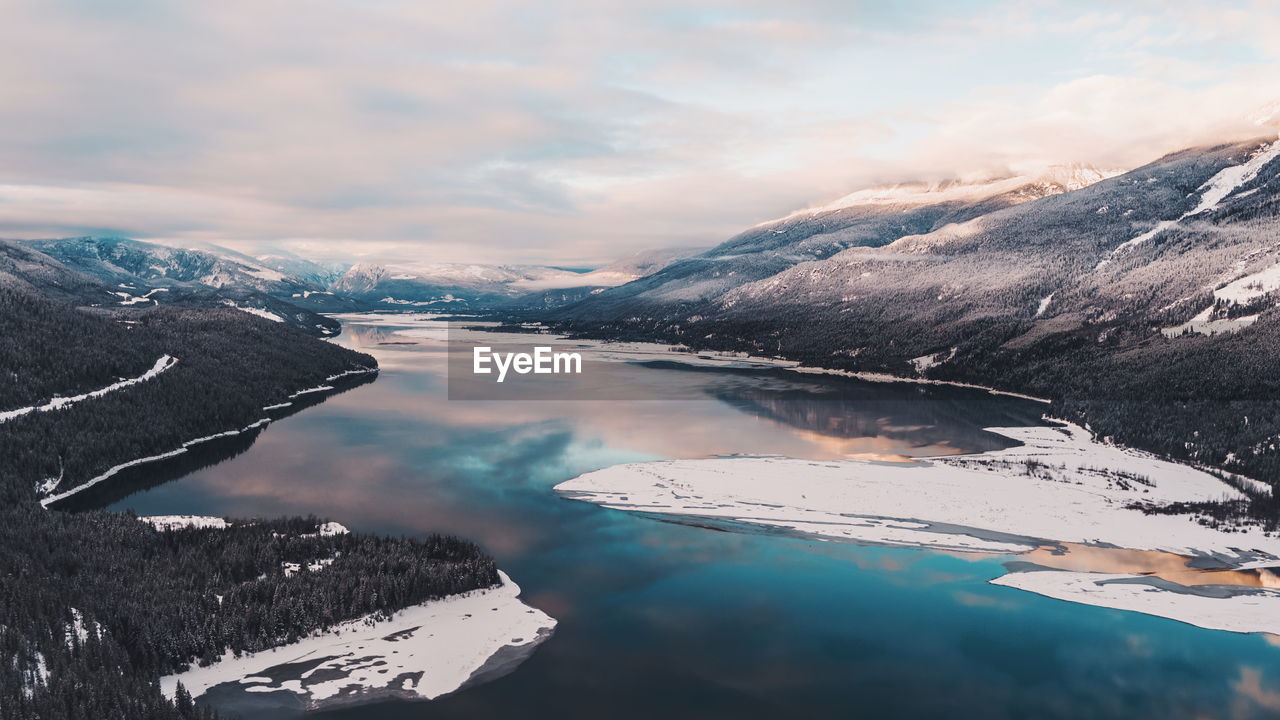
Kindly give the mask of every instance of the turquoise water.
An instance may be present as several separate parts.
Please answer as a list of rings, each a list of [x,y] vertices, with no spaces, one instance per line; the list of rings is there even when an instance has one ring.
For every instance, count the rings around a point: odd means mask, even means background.
[[[384,368],[380,378],[269,426],[244,453],[112,504],[144,514],[186,513],[243,516],[307,513],[328,516],[358,530],[418,535],[442,530],[481,542],[524,589],[524,598],[561,621],[554,636],[511,675],[431,703],[393,702],[317,714],[325,718],[474,718],[508,716],[569,718],[944,717],[1268,717],[1280,714],[1280,646],[1261,636],[1215,632],[1155,617],[1072,604],[988,584],[1010,557],[943,554],[921,550],[867,547],[690,526],[559,498],[551,487],[582,472],[625,461],[747,453],[823,458],[862,453],[931,454],[989,449],[1004,442],[981,427],[1035,422],[1042,406],[972,391],[863,383],[773,371],[713,372],[635,365],[625,369],[678,390],[671,399],[648,402],[450,402],[445,398],[444,355],[435,344],[385,346],[391,328],[349,326],[340,341],[375,352]]]

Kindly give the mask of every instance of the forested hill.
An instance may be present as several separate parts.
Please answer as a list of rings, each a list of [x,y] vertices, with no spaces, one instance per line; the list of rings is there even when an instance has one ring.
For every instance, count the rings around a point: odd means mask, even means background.
[[[335,335],[339,329],[338,323],[300,305],[313,295],[329,297],[318,279],[293,277],[247,256],[211,246],[207,250],[174,248],[124,238],[104,237],[80,237],[23,241],[0,241],[0,257],[41,256],[78,276],[77,292],[61,294],[77,304],[98,307],[233,307],[320,337]],[[47,293],[55,288],[48,283],[40,285]]]
[[[13,286],[0,288],[0,362],[10,381],[0,387],[0,417],[100,390],[152,372],[154,377],[51,411],[34,410],[0,422],[0,472],[5,479],[7,500],[30,497],[38,487],[47,496],[81,485],[120,464],[173,451],[198,438],[239,430],[265,417],[264,407],[285,403],[298,391],[325,385],[328,377],[352,371],[368,371],[377,367],[372,357],[309,338],[285,326],[230,309],[182,309],[163,307],[128,309],[75,308]]]
[[[1096,432],[1138,446],[1280,483],[1280,203],[1280,148],[1274,136],[1182,151],[1126,173],[1074,189],[916,229],[909,220],[919,211],[900,211],[899,236],[876,247],[850,247],[825,258],[799,264],[689,300],[680,288],[714,286],[724,273],[710,265],[678,283],[662,282],[679,264],[649,278],[599,294],[553,315],[564,328],[596,334],[666,339],[700,348],[738,349],[793,358],[815,366],[974,382],[1055,399],[1054,414],[1087,422]],[[810,244],[825,234],[825,214],[801,214],[771,229],[806,235]],[[737,239],[706,256],[730,255]]]
[[[498,583],[494,562],[472,544],[450,538],[388,539],[338,532],[315,518],[243,521],[220,527],[161,530],[128,514],[63,512],[40,504],[97,479],[103,487],[121,478],[113,472],[124,464],[145,473],[152,464],[137,461],[180,453],[200,439],[261,425],[268,408],[309,398],[350,378],[374,376],[375,360],[261,317],[230,308],[179,308],[160,306],[76,306],[102,290],[98,282],[28,248],[0,247],[0,655],[0,720],[124,720],[209,717],[182,692],[173,702],[160,694],[158,678],[194,663],[277,645],[343,621]]]

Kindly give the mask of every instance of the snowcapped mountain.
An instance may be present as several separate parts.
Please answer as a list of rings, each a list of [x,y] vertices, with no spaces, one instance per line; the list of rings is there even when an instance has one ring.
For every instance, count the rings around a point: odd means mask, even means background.
[[[285,274],[245,255],[214,246],[198,249],[172,247],[122,238],[81,237],[57,239],[22,241],[21,246],[97,283],[107,294],[105,298],[98,292],[76,298],[80,304],[107,306],[138,306],[171,305],[187,307],[210,306],[229,306],[288,324],[310,334],[325,336],[337,334],[338,323],[301,307],[290,300],[323,291],[323,287]]]
[[[994,198],[1006,197],[1012,205],[1017,201],[1028,201],[1055,194],[1077,190],[1124,171],[1119,170],[1100,170],[1090,166],[1078,165],[1052,166],[1040,174],[989,178],[978,181],[953,180],[930,183],[911,183],[870,188],[857,191],[824,205],[796,211],[780,219],[763,223],[756,227],[777,226],[795,218],[811,218],[857,206],[879,206],[906,207],[952,203],[973,203]]]
[[[867,191],[754,228],[712,250],[553,313],[569,329],[784,356],[827,368],[891,373],[997,386],[1055,400],[1055,415],[1076,417],[1102,432],[1153,450],[1280,479],[1280,417],[1269,403],[1280,394],[1280,151],[1280,139],[1271,131],[1264,137],[1178,151],[1126,173],[1104,178],[1072,172],[1052,181],[985,184],[985,192],[966,184]]]
[[[805,209],[756,226],[707,251],[673,261],[648,276],[587,298],[567,311],[570,317],[597,320],[635,315],[678,316],[722,296],[736,288],[775,275],[802,263],[824,259],[853,247],[880,247],[906,236],[927,233],[1007,208],[1080,189],[1116,173],[1082,166],[1056,167],[1036,176],[1015,176],[971,182],[920,183],[862,190],[825,205]]]
[[[0,287],[31,291],[40,291],[57,301],[73,304],[98,304],[115,302],[118,298],[107,285],[95,278],[73,270],[50,257],[15,241],[0,240]]]
[[[563,275],[520,281],[513,286],[516,291],[527,292],[571,288],[587,288],[592,289],[613,287],[627,283],[658,271],[681,259],[694,255],[706,248],[660,248],[640,251],[588,272]]]
[[[370,263],[360,263],[350,268],[330,285],[329,290],[381,308],[429,307],[441,310],[461,310],[505,302],[522,293],[521,287],[526,283],[545,282],[566,282],[583,276],[579,273],[544,266],[441,263],[414,265],[382,265]]]
[[[327,263],[317,262],[285,250],[276,250],[270,253],[258,254],[252,258],[255,262],[294,278],[309,282],[321,287],[326,287],[342,275],[351,265],[343,263]]]
[[[249,257],[224,248],[218,248],[218,252],[202,249],[178,248],[123,238],[105,237],[81,237],[26,241],[26,245],[57,259],[71,267],[109,282],[142,282],[158,287],[173,283],[199,285],[217,289],[234,287],[285,296],[303,289],[324,289],[269,267]]]

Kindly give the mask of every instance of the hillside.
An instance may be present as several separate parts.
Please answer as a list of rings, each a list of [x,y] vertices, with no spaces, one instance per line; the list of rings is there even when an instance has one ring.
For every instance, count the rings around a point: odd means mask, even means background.
[[[922,213],[937,213],[937,206],[879,205],[801,213],[743,234],[700,257],[701,268],[687,262],[573,305],[555,316],[567,328],[590,333],[661,338],[694,346],[742,349],[796,359],[820,367],[977,382],[1055,399],[1054,414],[1090,423],[1095,431],[1132,444],[1279,482],[1280,405],[1273,400],[1280,385],[1280,314],[1275,309],[1280,281],[1280,156],[1274,134],[1259,139],[1180,151],[1118,176],[1018,203],[970,205],[922,225]],[[830,236],[828,214],[874,212],[876,220],[861,223],[856,245],[848,227],[834,232],[847,246],[822,258],[757,267],[747,283],[714,269],[715,260],[757,247],[775,229],[804,239],[787,247],[810,247]]]
[[[28,248],[0,242],[0,365],[8,382],[0,383],[0,638],[6,661],[0,664],[0,720],[182,718],[212,717],[181,690],[165,699],[156,680],[203,661],[279,645],[356,618],[385,615],[410,605],[500,583],[493,561],[475,546],[453,538],[393,539],[355,534],[315,518],[149,523],[127,514],[61,511],[65,498],[81,499],[88,484],[126,493],[133,483],[162,481],[165,461],[240,433],[247,438],[280,413],[375,376],[373,358],[311,337],[282,324],[228,308],[180,308],[154,305],[79,307],[77,303],[104,297],[103,283]],[[122,467],[141,472],[128,478]]]
[[[807,209],[755,226],[709,250],[676,261],[643,278],[593,296],[567,310],[560,317],[592,321],[615,320],[635,316],[678,318],[694,313],[739,287],[773,276],[803,263],[826,259],[851,248],[880,247],[907,236],[927,233],[1010,207],[1084,187],[1105,177],[1106,173],[1089,168],[1056,168],[1036,177],[1015,176],[982,181],[905,185],[858,192],[823,206]]]
[[[323,285],[286,274],[248,256],[214,246],[198,249],[176,248],[123,238],[81,237],[5,243],[11,247],[21,246],[38,252],[98,283],[91,293],[68,298],[85,305],[204,307],[217,306],[233,307],[272,321],[287,324],[308,334],[324,337],[337,334],[339,324],[318,314],[328,308],[307,309],[301,306],[302,299],[325,292]]]

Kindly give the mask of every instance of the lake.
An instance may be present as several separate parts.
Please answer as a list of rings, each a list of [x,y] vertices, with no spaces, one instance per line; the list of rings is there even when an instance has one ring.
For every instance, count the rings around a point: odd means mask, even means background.
[[[971,452],[1003,447],[1008,441],[981,428],[1039,422],[1042,404],[959,388],[866,382],[770,369],[708,369],[663,362],[613,363],[611,382],[665,389],[644,400],[448,401],[446,346],[421,330],[431,322],[383,317],[347,322],[337,342],[374,354],[383,368],[379,378],[272,424],[232,457],[114,501],[109,508],[147,514],[197,514],[245,517],[308,513],[332,518],[356,531],[416,535],[447,531],[481,543],[524,590],[524,600],[558,618],[557,632],[511,675],[430,703],[388,702],[313,714],[326,719],[468,718],[510,716],[561,718],[952,717],[1261,717],[1280,712],[1280,647],[1275,638],[1205,630],[1166,619],[1058,601],[986,582],[1002,574],[1010,556],[957,555],[914,549],[857,546],[726,527],[700,527],[560,498],[552,486],[583,473],[622,462],[745,454],[821,459]]]

